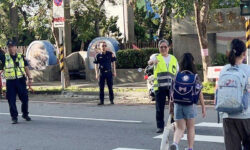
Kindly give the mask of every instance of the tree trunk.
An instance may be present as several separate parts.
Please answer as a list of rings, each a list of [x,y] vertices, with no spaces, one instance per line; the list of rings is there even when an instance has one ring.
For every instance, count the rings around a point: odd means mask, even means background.
[[[157,37],[158,35],[159,39],[162,39],[164,35],[164,29],[166,25],[167,21],[167,6],[164,6],[161,14],[161,20],[157,33]]]
[[[125,41],[128,42],[133,43],[135,39],[134,34],[134,14],[133,5],[135,5],[135,2],[131,0],[132,1],[126,0],[124,0],[123,6],[124,8],[124,23],[125,27],[124,25],[125,31],[124,33],[125,37]]]
[[[195,19],[197,30],[199,40],[201,51],[202,62],[203,68],[203,72],[204,82],[208,81],[207,75],[208,67],[210,63],[209,61],[208,48],[207,30],[207,25],[206,27],[208,17],[209,5],[209,1],[211,0],[202,0],[202,3],[199,3],[198,0],[196,0],[194,3],[195,15]]]
[[[18,21],[19,23],[18,18],[19,20],[18,15],[18,10],[17,6],[16,6],[12,3],[9,4],[10,14],[10,20],[11,32],[11,36],[13,39],[14,40],[18,41]],[[10,38],[9,36],[8,38]]]
[[[64,12],[65,22],[64,33],[64,37],[66,56],[70,55],[72,52],[71,36],[71,31],[70,16],[70,0],[64,0]]]
[[[66,44],[64,44],[64,57],[63,61],[64,65],[63,72],[64,77],[63,86],[64,87],[66,88],[70,86],[70,81],[69,72],[67,67],[66,56]],[[52,28],[51,26],[52,31],[55,41],[57,49],[57,52],[58,52],[57,55],[58,61],[59,59],[60,54],[59,50],[60,46],[61,46],[59,42],[59,28],[54,28],[53,21],[52,24]],[[64,38],[63,42],[66,43],[65,40],[66,42],[65,37],[66,37],[65,34],[65,28],[63,29],[64,31],[63,38]],[[71,44],[71,41],[70,42]],[[59,62],[60,64],[60,61]]]

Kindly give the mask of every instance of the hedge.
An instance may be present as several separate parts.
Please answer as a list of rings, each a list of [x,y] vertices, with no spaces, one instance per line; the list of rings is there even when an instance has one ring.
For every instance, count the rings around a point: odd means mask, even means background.
[[[151,55],[155,53],[159,53],[159,50],[156,48],[145,48],[147,49],[135,50],[133,49],[121,50],[117,52],[117,68],[122,69],[129,69],[134,68],[132,69],[141,68],[145,68],[147,65],[147,63]]]

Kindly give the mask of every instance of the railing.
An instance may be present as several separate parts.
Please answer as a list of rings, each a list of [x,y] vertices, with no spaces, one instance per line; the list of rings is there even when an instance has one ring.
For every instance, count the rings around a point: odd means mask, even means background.
[[[141,49],[142,48],[158,48],[158,43],[157,41],[154,41],[150,42],[135,42],[131,43],[133,42],[124,43],[120,44],[120,49],[136,49],[136,47]]]
[[[17,46],[17,51],[18,53],[22,53],[22,54],[26,55],[26,51],[28,47],[29,46]],[[1,49],[6,53],[8,51],[7,47],[5,47],[3,48]]]

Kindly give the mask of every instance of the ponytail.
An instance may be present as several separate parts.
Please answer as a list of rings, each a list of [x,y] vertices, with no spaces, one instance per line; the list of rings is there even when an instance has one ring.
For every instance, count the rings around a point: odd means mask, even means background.
[[[229,63],[233,66],[234,66],[236,62],[236,58],[234,50],[235,51],[234,49],[230,51],[228,59]]]
[[[242,54],[242,53],[246,51],[246,47],[244,42],[238,39],[233,39],[231,43],[229,56],[228,59],[229,63],[233,66],[234,66],[236,62],[236,58],[241,56]]]

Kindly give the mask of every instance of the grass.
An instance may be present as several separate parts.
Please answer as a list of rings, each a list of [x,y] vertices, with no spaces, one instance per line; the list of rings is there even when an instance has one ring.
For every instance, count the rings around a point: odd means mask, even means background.
[[[60,86],[52,86],[50,87],[42,86],[40,87],[32,87],[35,93],[36,92],[53,92],[57,93],[62,91],[62,87]],[[65,91],[78,92],[99,92],[99,88],[98,87],[84,88],[80,88],[76,86],[71,86],[67,88],[66,87]],[[203,82],[203,87],[202,92],[206,94],[214,94],[215,88],[215,83],[213,82],[205,82],[204,84]],[[114,88],[114,92],[146,92],[148,91],[146,87],[144,88],[134,88],[128,87],[130,88]],[[105,88],[105,91],[108,92],[108,88]],[[3,91],[5,91],[5,87],[4,86]]]

